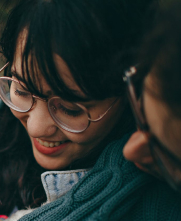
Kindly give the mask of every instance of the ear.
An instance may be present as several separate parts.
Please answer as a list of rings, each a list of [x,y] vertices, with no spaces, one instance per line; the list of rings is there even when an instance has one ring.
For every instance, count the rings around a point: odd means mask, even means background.
[[[132,135],[126,144],[123,150],[123,153],[126,159],[130,161],[131,161],[137,165],[144,164],[151,164],[153,161],[150,150],[148,144],[148,140],[146,136],[145,136],[143,132],[139,131],[137,131]]]
[[[159,168],[158,167],[155,163],[152,157],[149,146],[148,145],[148,140],[147,135],[140,131],[137,131],[132,135],[126,144],[123,150],[123,154],[127,160],[132,161],[139,169],[152,175],[156,177],[161,180],[162,180],[162,173],[161,173]]]

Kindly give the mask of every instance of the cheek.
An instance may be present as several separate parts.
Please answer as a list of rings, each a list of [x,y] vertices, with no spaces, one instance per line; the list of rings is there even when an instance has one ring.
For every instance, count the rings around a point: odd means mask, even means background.
[[[13,110],[11,109],[10,109],[13,115],[19,120],[20,120],[20,122],[24,125],[22,126],[26,127],[26,118],[27,118],[25,113],[21,113]]]
[[[13,115],[18,119],[22,118],[21,117],[21,114],[20,113],[15,111],[11,109],[10,109]]]
[[[70,133],[66,131],[63,131],[63,132],[69,140],[70,140],[75,143],[82,144],[86,144],[96,142],[96,143],[103,139],[107,134],[110,131],[104,126],[99,124],[99,122],[93,123],[95,122],[91,123],[87,130],[81,133]]]

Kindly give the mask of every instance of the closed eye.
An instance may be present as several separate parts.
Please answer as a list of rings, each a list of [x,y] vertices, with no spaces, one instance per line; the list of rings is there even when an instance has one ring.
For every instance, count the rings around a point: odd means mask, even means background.
[[[70,116],[76,117],[81,115],[83,112],[84,111],[80,109],[78,110],[74,110],[68,109],[59,103],[57,106],[57,108],[59,111],[63,111],[65,115],[66,114]]]
[[[30,95],[31,94],[24,91],[21,91],[16,89],[16,91],[14,92],[16,96],[21,96],[26,97]]]

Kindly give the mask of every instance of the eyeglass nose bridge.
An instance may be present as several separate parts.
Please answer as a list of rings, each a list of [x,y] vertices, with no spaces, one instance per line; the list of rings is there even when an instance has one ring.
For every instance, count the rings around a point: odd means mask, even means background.
[[[48,99],[44,98],[41,98],[35,95],[32,95],[33,99],[40,100],[44,102],[48,102]]]
[[[32,98],[33,102],[31,108],[27,111],[29,111],[34,108],[35,104],[36,104],[36,100],[39,100],[44,102],[48,102],[48,99],[44,98],[42,98],[38,96],[32,94]]]
[[[32,94],[33,102],[31,109],[32,109],[36,102],[36,100],[41,100],[39,101],[47,102],[48,104],[49,100],[51,100],[51,98],[49,99],[50,98],[42,98],[38,96]],[[51,106],[50,108],[54,110],[55,112],[56,108],[55,106]],[[90,116],[86,109],[85,110],[87,114],[89,119]],[[48,108],[49,110],[49,106]],[[51,113],[50,114],[51,116]]]

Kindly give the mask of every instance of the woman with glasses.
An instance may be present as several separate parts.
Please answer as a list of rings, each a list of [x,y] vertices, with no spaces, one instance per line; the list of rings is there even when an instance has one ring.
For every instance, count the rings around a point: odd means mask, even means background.
[[[9,215],[14,209],[37,208],[31,213],[23,217],[22,220],[120,220],[150,220],[146,217],[151,213],[155,220],[170,220],[170,212],[174,212],[180,220],[181,214],[176,205],[173,209],[167,201],[179,204],[181,200],[171,189],[138,170],[135,166],[124,159],[122,153],[122,148],[135,127],[133,119],[126,95],[126,86],[122,79],[122,73],[134,62],[138,44],[143,31],[142,26],[143,21],[150,24],[153,19],[153,12],[148,13],[149,1],[93,0],[56,0],[52,1],[32,0],[23,0],[12,10],[3,33],[1,41],[2,50],[7,62],[0,70],[5,74],[0,79],[0,96],[5,104],[0,114],[1,119],[0,130],[0,211],[2,215]],[[155,209],[155,202],[158,206],[159,215]],[[149,205],[143,212],[144,205]]]
[[[168,9],[163,8],[161,12],[155,27],[146,37],[143,47],[142,56],[146,58],[142,68],[134,67],[127,71],[124,78],[128,85],[128,92],[132,108],[135,115],[138,127],[139,130],[132,135],[124,149],[124,154],[127,159],[134,162],[139,168],[156,176],[167,181],[175,190],[181,192],[181,138],[180,134],[181,124],[181,85],[180,87],[181,77],[180,65],[181,57],[181,13],[181,4],[177,2],[173,1],[168,7]],[[141,93],[138,94],[134,83],[135,79],[144,77]]]

